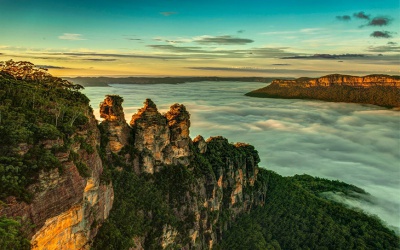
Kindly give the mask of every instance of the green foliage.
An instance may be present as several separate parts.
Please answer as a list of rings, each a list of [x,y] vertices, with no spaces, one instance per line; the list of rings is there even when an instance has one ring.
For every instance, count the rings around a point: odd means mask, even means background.
[[[43,145],[53,143],[48,140],[58,140],[68,145],[72,134],[83,127],[89,122],[85,114],[89,111],[89,99],[78,91],[79,87],[75,88],[71,83],[50,76],[35,68],[27,62],[20,64],[12,62],[10,67],[8,67],[9,61],[4,69],[17,70],[13,72],[0,71],[0,157],[0,200],[11,195],[29,202],[31,195],[27,193],[26,187],[37,180],[38,174],[41,170],[47,171],[56,168],[62,170],[60,162],[54,154],[63,148],[54,144],[53,150]],[[24,72],[12,67],[13,64],[31,70],[32,77],[23,76]],[[87,143],[81,146],[89,153],[95,152]]]
[[[299,99],[314,99],[335,102],[342,102],[359,103],[372,104],[390,108],[400,106],[400,89],[396,87],[382,86],[375,86],[367,88],[360,88],[348,86],[313,87],[306,88],[297,86],[285,87],[280,87],[274,84],[272,84],[264,88],[247,93],[246,95],[256,97],[276,98]]]
[[[260,171],[268,174],[268,190],[266,203],[264,207],[258,208],[245,217],[238,220],[235,227],[225,233],[223,238],[222,249],[240,249],[248,243],[246,237],[254,237],[263,247],[265,242],[268,246],[262,249],[382,249],[400,249],[399,237],[392,231],[382,225],[380,221],[361,212],[349,209],[342,205],[319,197],[317,193],[321,191],[327,191],[351,193],[356,187],[344,183],[306,176],[284,177],[270,171],[262,170]]]
[[[17,220],[5,217],[0,217],[0,249],[12,249],[19,250],[30,249],[30,243],[26,236],[23,232],[21,222]]]
[[[193,213],[188,212],[183,218],[178,218],[174,210],[184,205],[188,197],[194,197],[196,194],[191,193],[191,188],[194,184],[195,179],[193,172],[184,166],[177,166],[173,165],[161,167],[160,171],[151,175],[143,173],[138,176],[133,170],[131,161],[136,155],[136,150],[132,147],[128,146],[123,148],[119,154],[106,154],[107,137],[103,135],[105,131],[103,125],[99,125],[102,134],[101,145],[98,151],[103,160],[104,172],[102,176],[104,182],[111,176],[114,189],[114,203],[107,222],[102,225],[96,237],[93,245],[93,249],[128,249],[136,244],[133,239],[134,236],[146,236],[146,240],[144,244],[145,249],[158,249],[159,245],[158,240],[162,233],[163,225],[169,225],[179,231],[183,232],[192,226],[195,218]],[[179,242],[187,242],[187,239],[178,239]],[[187,233],[182,233],[182,235],[187,235]]]

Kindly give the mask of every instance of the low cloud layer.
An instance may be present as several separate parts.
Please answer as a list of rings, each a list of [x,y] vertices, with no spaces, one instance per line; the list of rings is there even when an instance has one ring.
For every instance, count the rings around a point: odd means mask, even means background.
[[[141,107],[145,98],[152,98],[162,113],[166,112],[173,103],[184,103],[191,114],[191,138],[201,133],[205,138],[221,135],[233,142],[246,142],[255,146],[261,158],[260,166],[273,170],[283,175],[305,174],[344,181],[361,187],[374,196],[371,206],[359,206],[372,214],[376,214],[390,225],[400,226],[399,210],[400,206],[400,172],[397,165],[400,160],[400,135],[399,131],[400,113],[371,105],[350,104],[303,100],[268,99],[247,97],[242,94],[254,89],[265,87],[264,83],[202,82],[173,85],[164,84],[152,85],[130,85],[118,84],[108,88],[87,88],[83,91],[91,98],[91,105],[96,108],[103,99],[105,94],[118,94],[124,97],[124,109],[127,121]]]

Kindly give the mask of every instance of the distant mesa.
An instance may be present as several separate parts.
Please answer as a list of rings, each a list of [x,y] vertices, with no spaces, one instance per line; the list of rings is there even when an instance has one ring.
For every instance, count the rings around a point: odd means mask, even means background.
[[[279,79],[272,81],[272,83],[266,87],[252,91],[246,94],[246,96],[272,98],[301,99],[312,99],[335,102],[341,102],[371,104],[391,108],[396,107],[400,107],[400,76],[382,75],[378,74],[363,76],[364,77],[337,74],[333,74],[317,78],[311,78],[303,77],[292,80],[287,80]]]

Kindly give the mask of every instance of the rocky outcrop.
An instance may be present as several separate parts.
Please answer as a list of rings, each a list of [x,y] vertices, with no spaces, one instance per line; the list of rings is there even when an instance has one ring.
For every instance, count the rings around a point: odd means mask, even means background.
[[[360,77],[356,76],[333,74],[317,78],[310,78],[304,77],[293,80],[288,80],[278,79],[273,81],[270,85],[276,85],[280,87],[295,87],[293,86],[303,87],[307,88],[320,86],[324,87],[337,86],[343,86],[360,87],[367,88],[375,86],[379,86],[394,87],[400,88],[400,77],[396,76],[382,75],[371,75]]]
[[[167,206],[172,210],[173,214],[165,213],[166,218],[173,217],[177,224],[167,220],[155,229],[141,235],[131,235],[137,240],[135,249],[150,248],[209,249],[220,241],[223,231],[230,227],[237,217],[249,211],[256,206],[262,206],[265,199],[266,185],[261,184],[255,189],[255,183],[257,179],[259,157],[253,146],[243,143],[231,144],[224,137],[211,137],[206,142],[202,136],[198,136],[192,141],[189,134],[190,122],[190,115],[185,106],[180,104],[173,104],[165,115],[160,114],[155,104],[150,99],[146,99],[143,106],[130,120],[131,133],[128,146],[133,148],[128,155],[119,153],[124,166],[114,165],[120,171],[133,168],[137,174],[145,179],[150,178],[151,182],[160,182],[161,188],[172,187],[163,191],[163,198],[166,203],[159,203],[160,207]],[[136,216],[145,216],[147,221],[156,221],[160,211],[149,208],[144,210],[139,209]],[[102,115],[105,119],[101,124],[107,123],[110,116]],[[113,132],[105,129],[104,133],[113,137]],[[118,110],[122,111],[122,107],[114,107],[107,110]],[[109,102],[106,98],[102,105]],[[110,107],[117,104],[113,102]],[[122,112],[118,116],[123,117]]]
[[[140,164],[143,172],[152,173],[157,172],[161,166],[166,165],[175,164],[188,165],[190,153],[189,147],[191,140],[189,136],[190,116],[184,105],[174,104],[164,116],[160,114],[155,104],[150,99],[146,99],[143,108],[139,109],[137,113],[133,115],[130,124],[133,131],[134,147],[139,153]]]
[[[31,239],[32,249],[88,249],[90,244],[102,222],[108,217],[113,203],[113,189],[111,184],[100,183],[100,179],[103,169],[102,162],[96,150],[91,150],[99,146],[100,134],[97,128],[97,122],[91,113],[88,117],[89,121],[86,126],[82,127],[71,136],[71,145],[67,150],[54,153],[62,165],[63,173],[56,168],[49,171],[41,171],[35,184],[30,185],[28,189],[34,196],[30,203],[19,201],[12,197],[8,197],[5,204],[0,205],[0,214],[12,217],[18,216],[34,226],[29,233]],[[41,142],[44,148],[51,148],[57,143],[63,146],[65,142],[61,139]],[[87,166],[87,177],[82,177],[78,170],[77,164],[81,166]],[[23,155],[27,151],[21,151]]]
[[[124,146],[128,145],[128,142],[130,134],[130,129],[126,122],[122,106],[123,99],[119,96],[115,95],[107,95],[104,101],[100,105],[100,117],[104,119],[102,125],[107,132],[108,144],[108,152],[118,153]]]

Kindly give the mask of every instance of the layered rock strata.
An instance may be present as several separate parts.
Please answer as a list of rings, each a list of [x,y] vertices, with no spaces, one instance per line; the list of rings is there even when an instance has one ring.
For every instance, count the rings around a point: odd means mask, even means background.
[[[73,142],[66,152],[59,152],[54,154],[62,164],[63,173],[56,169],[45,172],[40,172],[37,182],[27,188],[33,195],[33,200],[29,203],[17,200],[13,197],[8,197],[5,204],[0,205],[0,216],[20,217],[29,224],[35,225],[30,232],[32,249],[89,249],[90,244],[102,222],[107,218],[112,207],[114,195],[112,185],[101,183],[100,178],[103,171],[102,162],[96,150],[88,152],[81,146],[84,144],[94,149],[99,146],[100,134],[97,128],[97,122],[92,114],[88,115],[89,122],[71,136]],[[72,160],[73,156],[79,157],[79,164],[83,164],[88,167],[88,177],[82,177],[78,171],[77,164]],[[51,148],[57,144],[62,147],[65,142],[61,139],[40,142],[44,148]],[[20,154],[26,154],[24,149]]]
[[[371,75],[360,77],[356,76],[333,74],[317,78],[310,78],[304,77],[293,80],[289,80],[279,79],[273,81],[270,85],[276,85],[280,87],[292,87],[296,86],[301,87],[315,87],[320,86],[324,87],[337,86],[342,86],[361,87],[366,88],[376,86],[396,87],[400,89],[400,77],[396,76],[382,75]]]

